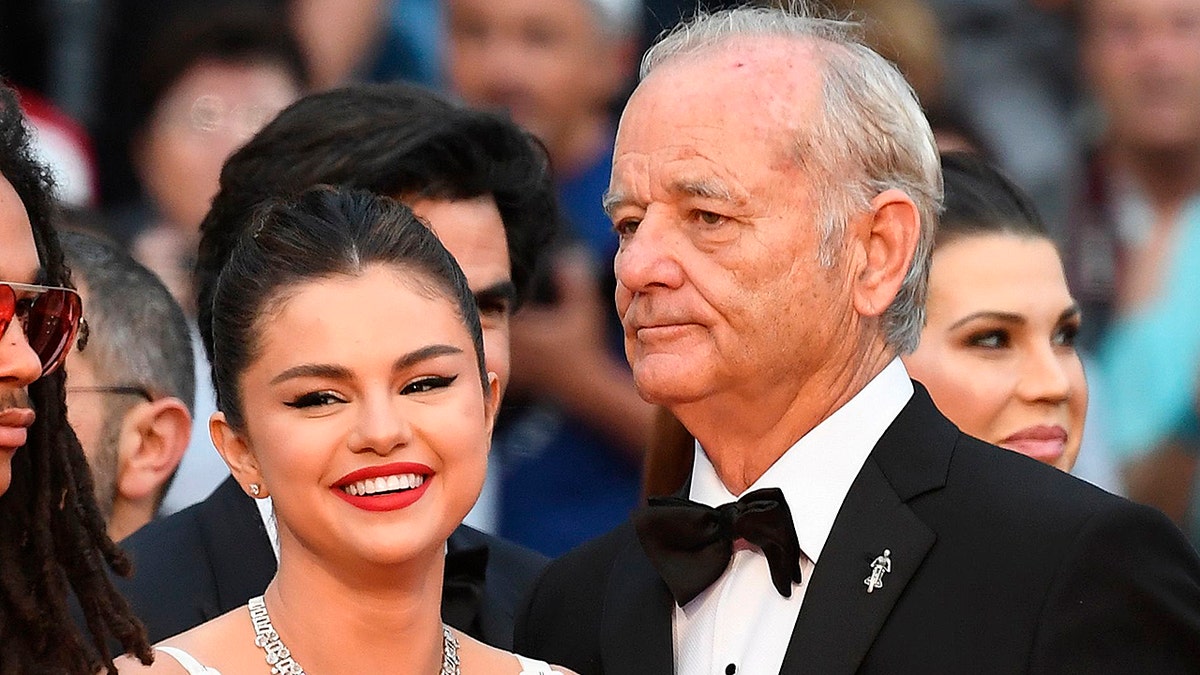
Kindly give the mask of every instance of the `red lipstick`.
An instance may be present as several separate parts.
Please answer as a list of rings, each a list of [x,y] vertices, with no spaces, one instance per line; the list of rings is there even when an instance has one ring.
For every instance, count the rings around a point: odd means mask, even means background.
[[[353,471],[338,479],[331,488],[333,493],[351,505],[364,510],[377,512],[398,510],[410,506],[423,496],[434,474],[433,470],[425,464],[409,462],[398,462],[367,467]],[[402,481],[410,480],[415,476],[421,483],[414,487],[401,486],[399,490],[378,487],[378,482],[390,477],[403,477]],[[372,486],[361,492],[359,491],[364,485]],[[352,495],[351,491],[360,492]]]

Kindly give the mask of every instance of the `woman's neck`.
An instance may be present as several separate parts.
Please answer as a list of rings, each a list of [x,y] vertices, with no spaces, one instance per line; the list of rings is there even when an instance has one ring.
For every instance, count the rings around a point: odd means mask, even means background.
[[[319,560],[306,551],[283,550],[279,570],[264,595],[273,625],[295,658],[308,672],[332,675],[339,673],[386,672],[438,673],[442,660],[441,597],[445,550],[435,550],[399,565],[383,567],[357,562]]]

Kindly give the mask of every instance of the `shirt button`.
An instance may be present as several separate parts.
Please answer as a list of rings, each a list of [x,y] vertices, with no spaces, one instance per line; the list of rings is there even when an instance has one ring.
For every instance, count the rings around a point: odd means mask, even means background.
[[[735,675],[737,668],[735,664],[731,663],[726,666],[725,671],[725,675]]]

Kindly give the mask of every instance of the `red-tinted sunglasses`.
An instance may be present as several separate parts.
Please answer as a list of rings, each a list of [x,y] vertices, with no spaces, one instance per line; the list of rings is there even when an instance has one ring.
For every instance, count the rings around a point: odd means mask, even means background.
[[[62,365],[78,331],[82,315],[82,301],[77,292],[71,289],[0,281],[0,338],[6,333],[14,317],[18,319],[29,345],[37,355],[42,365],[41,377],[50,374]]]

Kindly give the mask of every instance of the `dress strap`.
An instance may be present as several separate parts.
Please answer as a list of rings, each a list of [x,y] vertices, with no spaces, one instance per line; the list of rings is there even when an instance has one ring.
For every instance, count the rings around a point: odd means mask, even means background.
[[[561,671],[555,670],[546,662],[527,658],[519,655],[515,655],[523,669],[519,675],[562,675]]]
[[[190,675],[221,675],[217,669],[205,666],[184,650],[172,647],[162,646],[154,648],[156,652],[164,653],[170,656],[178,662],[185,670]]]

